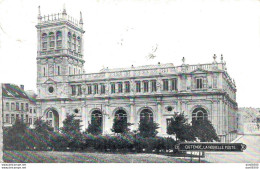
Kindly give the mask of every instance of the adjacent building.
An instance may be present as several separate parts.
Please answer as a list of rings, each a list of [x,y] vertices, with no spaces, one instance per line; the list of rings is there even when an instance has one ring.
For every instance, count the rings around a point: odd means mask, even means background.
[[[22,84],[20,87],[14,84],[2,84],[2,94],[3,114],[3,123],[4,127],[9,127],[13,125],[15,123],[16,119],[20,119],[24,121],[24,122],[28,124],[28,126],[33,127],[34,121],[36,121],[37,117],[36,108],[36,95],[32,91],[28,92],[24,91],[24,87]]]

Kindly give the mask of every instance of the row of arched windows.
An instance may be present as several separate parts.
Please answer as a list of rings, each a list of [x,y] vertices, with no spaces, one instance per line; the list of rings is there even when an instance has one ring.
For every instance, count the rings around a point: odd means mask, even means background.
[[[91,117],[91,122],[93,125],[94,121],[100,126],[101,129],[102,127],[102,115],[101,111],[97,110],[96,110],[92,112]],[[151,110],[149,109],[145,109],[141,111],[140,116],[140,121],[142,121],[146,119],[150,120],[148,121],[153,121],[153,114]],[[121,110],[116,111],[115,116],[114,118],[118,120],[120,120],[124,122],[125,123],[127,123],[127,113],[123,110],[119,109]]]
[[[41,37],[42,41],[42,49],[45,50],[50,49],[54,49],[54,48],[58,49],[62,48],[62,32],[60,31],[55,32],[57,33],[51,32],[49,34],[45,33],[43,33]],[[68,39],[67,43],[69,51],[70,50],[72,50],[76,52],[81,53],[81,39],[80,37],[75,35],[74,33],[72,36],[71,32],[68,32],[67,39]]]

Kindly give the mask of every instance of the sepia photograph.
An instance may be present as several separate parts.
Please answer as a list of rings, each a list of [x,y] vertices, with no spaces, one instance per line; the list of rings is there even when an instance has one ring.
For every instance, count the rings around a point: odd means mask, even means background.
[[[232,168],[259,169],[260,157],[260,114],[259,91],[260,55],[260,1],[256,0],[96,0],[62,0],[58,1],[44,0],[0,0],[0,160],[2,169],[61,168],[111,167],[115,164],[125,163],[126,167],[158,167],[150,163],[158,163],[160,167],[191,168]],[[102,166],[89,166],[89,163],[107,163]]]

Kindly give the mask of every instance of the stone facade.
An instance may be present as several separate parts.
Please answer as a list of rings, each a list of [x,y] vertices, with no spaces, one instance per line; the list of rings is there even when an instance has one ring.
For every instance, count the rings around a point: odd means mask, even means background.
[[[117,69],[103,69],[97,73],[86,74],[84,70],[83,43],[83,36],[84,32],[83,28],[82,15],[79,22],[67,15],[65,8],[62,13],[48,16],[41,16],[40,11],[39,12],[37,28],[38,36],[37,77],[37,88],[38,92],[37,105],[39,116],[43,117],[47,120],[57,129],[62,126],[62,122],[66,117],[67,114],[74,114],[82,120],[83,130],[87,128],[92,119],[99,119],[100,124],[104,133],[111,133],[114,117],[120,117],[126,119],[128,122],[133,123],[132,130],[137,130],[140,119],[144,116],[148,116],[160,125],[159,132],[160,135],[165,135],[167,131],[167,120],[171,118],[175,112],[184,112],[191,121],[194,118],[206,118],[210,119],[222,141],[228,141],[232,140],[237,129],[237,117],[236,86],[234,82],[227,73],[226,66],[222,56],[220,62],[216,62],[216,57],[214,54],[214,62],[207,64],[190,65],[185,63],[185,59],[183,57],[183,64],[179,66],[171,64],[161,64]]]

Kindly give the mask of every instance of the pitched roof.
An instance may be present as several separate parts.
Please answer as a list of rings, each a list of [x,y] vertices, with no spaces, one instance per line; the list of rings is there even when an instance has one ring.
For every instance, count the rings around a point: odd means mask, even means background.
[[[36,95],[29,95],[22,89],[18,86],[14,84],[3,84],[3,97],[16,98],[23,99],[27,99],[32,102],[35,102],[36,100]]]

